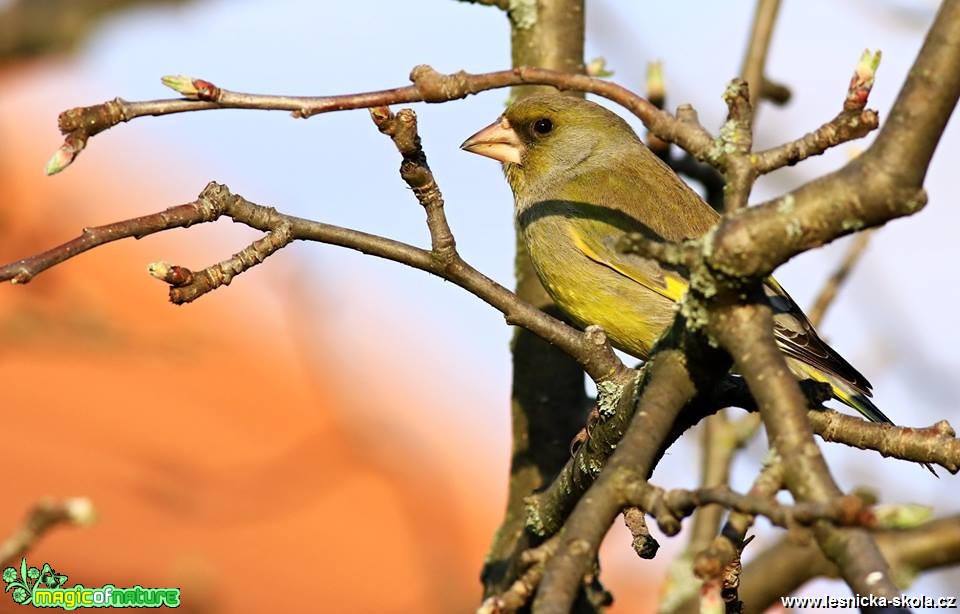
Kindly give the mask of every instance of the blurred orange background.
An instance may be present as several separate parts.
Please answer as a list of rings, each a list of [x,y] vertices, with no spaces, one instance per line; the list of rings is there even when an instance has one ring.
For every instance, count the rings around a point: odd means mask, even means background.
[[[399,436],[364,440],[373,408],[353,409],[366,396],[341,384],[356,374],[322,354],[299,348],[295,332],[305,314],[284,311],[259,276],[183,308],[167,304],[163,284],[144,282],[143,266],[172,239],[158,236],[148,246],[130,241],[97,250],[43,275],[25,288],[4,288],[0,306],[0,362],[4,374],[5,444],[0,452],[8,480],[0,502],[0,527],[11,532],[34,502],[45,496],[83,495],[92,499],[101,521],[88,529],[60,528],[45,537],[29,555],[30,563],[50,562],[76,583],[183,587],[183,608],[202,612],[327,611],[466,611],[476,602],[478,566],[496,518],[497,507],[472,505],[447,483],[451,472],[434,469],[437,459],[418,458],[418,448]],[[0,177],[4,198],[0,259],[8,261],[67,239],[92,220],[120,219],[130,214],[125,195],[143,191],[162,198],[164,183],[120,164],[85,169],[82,185],[65,191],[39,174],[37,162],[50,154],[32,135],[31,124],[54,121],[54,110],[3,107],[0,116],[3,144]],[[375,410],[403,414],[406,384],[380,369],[369,374],[394,389],[394,397]],[[194,229],[190,238],[191,260],[215,262],[226,252]],[[14,90],[43,63],[0,73],[0,90]],[[496,477],[470,487],[477,499],[488,497]],[[136,263],[138,280],[121,263]],[[0,608],[16,607],[4,598]]]
[[[379,361],[372,341],[338,353],[317,338],[340,344],[334,333],[322,330],[323,313],[297,290],[297,263],[279,258],[269,261],[270,272],[252,273],[188,306],[169,305],[164,285],[147,277],[144,266],[161,253],[184,253],[185,263],[214,263],[250,237],[222,224],[111,244],[49,270],[24,287],[0,287],[0,364],[6,436],[0,457],[7,481],[0,497],[0,531],[11,534],[34,503],[46,497],[90,497],[100,518],[91,528],[56,527],[27,554],[30,565],[48,563],[69,577],[68,585],[182,587],[182,610],[193,612],[340,611],[361,612],[470,612],[479,604],[479,573],[485,550],[499,520],[505,490],[506,458],[474,458],[464,453],[465,427],[453,428],[434,445],[421,447],[414,431],[396,425],[446,411],[443,384],[427,391]],[[13,104],[0,102],[0,183],[3,195],[0,260],[8,262],[73,237],[83,225],[122,219],[138,213],[130,195],[150,194],[150,201],[175,204],[175,197],[151,168],[147,146],[86,165],[68,187],[44,177],[37,164],[50,154],[31,127],[52,122],[57,111]],[[51,66],[41,61],[0,70],[0,91],[17,91]],[[635,580],[616,595],[622,605],[643,603],[650,587]],[[435,407],[410,411],[412,399],[433,399]],[[7,598],[0,598],[0,612],[18,608]]]

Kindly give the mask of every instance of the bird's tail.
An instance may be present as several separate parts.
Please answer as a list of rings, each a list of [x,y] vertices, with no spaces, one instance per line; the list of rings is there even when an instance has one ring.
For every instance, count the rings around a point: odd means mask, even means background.
[[[835,398],[858,412],[872,422],[884,424],[894,424],[873,402],[870,398],[863,394],[851,390],[847,390],[842,386],[843,382],[837,383],[829,381]]]
[[[806,378],[829,384],[834,397],[846,405],[856,410],[867,419],[873,422],[887,424],[894,424],[872,401],[862,390],[858,390],[843,378],[821,370],[802,361],[792,358],[787,358],[788,365],[795,374],[802,378]]]
[[[866,394],[853,388],[848,382],[841,378],[828,373],[824,373],[812,366],[794,359],[788,359],[789,366],[801,377],[805,377],[829,384],[832,388],[833,397],[855,410],[871,422],[883,424],[894,424],[873,402]],[[924,463],[924,465],[934,476],[939,477],[936,472],[930,464]]]

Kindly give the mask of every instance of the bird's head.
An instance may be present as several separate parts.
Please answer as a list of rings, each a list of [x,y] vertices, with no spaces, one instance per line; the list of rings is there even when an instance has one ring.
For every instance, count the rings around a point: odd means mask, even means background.
[[[495,159],[503,163],[508,180],[515,193],[540,181],[554,178],[558,174],[567,174],[573,169],[596,154],[611,150],[621,143],[638,141],[636,134],[622,118],[598,104],[576,97],[559,94],[546,94],[525,98],[511,105],[495,122],[468,138],[460,147],[464,150]]]

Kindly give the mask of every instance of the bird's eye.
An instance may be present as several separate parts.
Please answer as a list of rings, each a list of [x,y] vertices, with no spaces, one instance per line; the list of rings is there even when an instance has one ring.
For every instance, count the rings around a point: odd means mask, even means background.
[[[540,135],[545,135],[549,133],[553,129],[553,124],[551,120],[547,118],[542,118],[535,121],[533,125],[534,132]]]

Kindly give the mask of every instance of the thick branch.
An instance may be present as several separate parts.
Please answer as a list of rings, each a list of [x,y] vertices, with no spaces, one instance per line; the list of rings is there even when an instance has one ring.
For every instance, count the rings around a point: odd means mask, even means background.
[[[864,500],[856,496],[841,497],[825,503],[800,503],[792,505],[781,505],[765,492],[742,494],[734,492],[725,486],[687,490],[682,489],[666,490],[637,477],[621,466],[618,489],[595,494],[612,495],[611,501],[622,499],[625,519],[635,539],[634,546],[643,558],[652,558],[657,546],[650,536],[644,518],[644,513],[650,514],[657,522],[661,530],[668,535],[676,535],[680,529],[682,520],[704,506],[717,505],[750,518],[759,515],[766,517],[773,525],[786,528],[812,525],[821,521],[827,521],[838,526],[873,526],[876,522],[876,516]],[[562,533],[539,547],[525,553],[528,560],[533,556],[539,565],[529,570],[505,593],[486,604],[507,607],[507,611],[513,611],[524,604],[544,576],[543,564],[565,540]],[[583,554],[578,546],[573,546],[577,555]]]
[[[561,442],[571,441],[582,426],[588,403],[581,370],[569,357],[523,328],[516,328],[511,340],[511,388],[510,392],[511,448],[508,494],[502,522],[496,531],[481,574],[486,597],[500,593],[520,576],[520,559],[525,551],[541,539],[528,531],[527,497],[553,479],[570,458]],[[550,2],[512,2],[509,14],[511,61],[512,67],[535,66],[575,74],[584,72],[585,33],[584,0],[554,0]],[[517,233],[514,262],[515,292],[525,301],[559,317],[560,312],[540,282],[521,236]],[[516,85],[509,94],[512,101],[547,88]],[[578,612],[591,612],[595,610],[585,599],[580,598]]]
[[[960,0],[945,0],[941,4],[934,22],[885,122],[873,144],[862,156],[864,166],[877,165],[881,171],[889,173],[897,181],[905,185],[921,186],[931,159],[960,95]]]
[[[785,482],[796,500],[827,502],[842,496],[813,440],[812,429],[806,415],[806,403],[795,378],[789,371],[774,339],[772,315],[769,307],[742,305],[714,311],[710,326],[711,332],[731,354],[739,371],[743,373],[759,406],[769,440],[783,459],[785,466]],[[840,530],[821,522],[814,531],[825,554],[838,565],[846,582],[856,592],[892,597],[898,592],[890,579],[887,565],[875,544],[865,532],[850,529]]]
[[[625,431],[633,418],[636,407],[636,391],[646,373],[645,369],[639,373],[632,370],[623,373],[622,377],[599,387],[598,406],[598,423],[589,429],[589,436],[546,489],[526,497],[526,527],[540,538],[553,535],[560,529],[574,505],[602,471],[608,458],[617,448]]]
[[[518,579],[513,582],[508,589],[499,594],[489,596],[478,609],[477,614],[511,614],[519,610],[529,603],[538,587],[542,578],[546,561],[552,556],[560,539],[556,536],[535,547],[525,551],[520,556],[520,564],[528,566]]]
[[[586,494],[580,498],[560,532],[560,545],[556,555],[549,561],[534,607],[543,612],[567,612],[575,596],[574,589],[595,556],[600,543],[618,513],[628,504],[624,487],[635,480],[645,480],[660,457],[664,445],[673,433],[674,423],[684,407],[696,394],[698,389],[711,390],[713,381],[729,368],[728,360],[709,346],[701,336],[687,331],[686,321],[680,316],[660,341],[645,369],[638,394],[637,409],[630,425],[604,469]]]
[[[831,410],[819,408],[807,412],[815,434],[828,441],[876,451],[885,456],[913,462],[936,464],[955,474],[960,466],[960,440],[954,436],[952,427],[944,420],[930,427],[915,428],[873,423]],[[635,408],[623,397],[616,410],[589,430],[589,436],[548,488],[527,499],[528,527],[541,535],[553,534],[605,464],[611,452],[615,450],[626,425],[632,417]],[[700,395],[685,407],[670,434],[661,446],[661,454],[685,431],[724,407],[738,407],[751,412],[757,412],[756,403],[741,378],[727,377],[709,393]],[[830,387],[807,379],[801,385],[807,406],[816,406],[831,397]],[[737,422],[734,430],[738,433],[749,425]],[[734,439],[742,439],[743,435],[734,433]]]
[[[558,551],[548,562],[534,605],[535,611],[544,614],[566,614],[573,603],[585,572],[595,557],[601,541],[617,515],[627,503],[623,489],[626,480],[636,476],[643,478],[652,470],[657,451],[669,432],[675,417],[697,391],[686,369],[684,355],[678,350],[669,350],[657,354],[649,364],[650,375],[647,384],[640,393],[637,412],[622,440],[603,471],[585,496],[581,497],[561,530]]]

